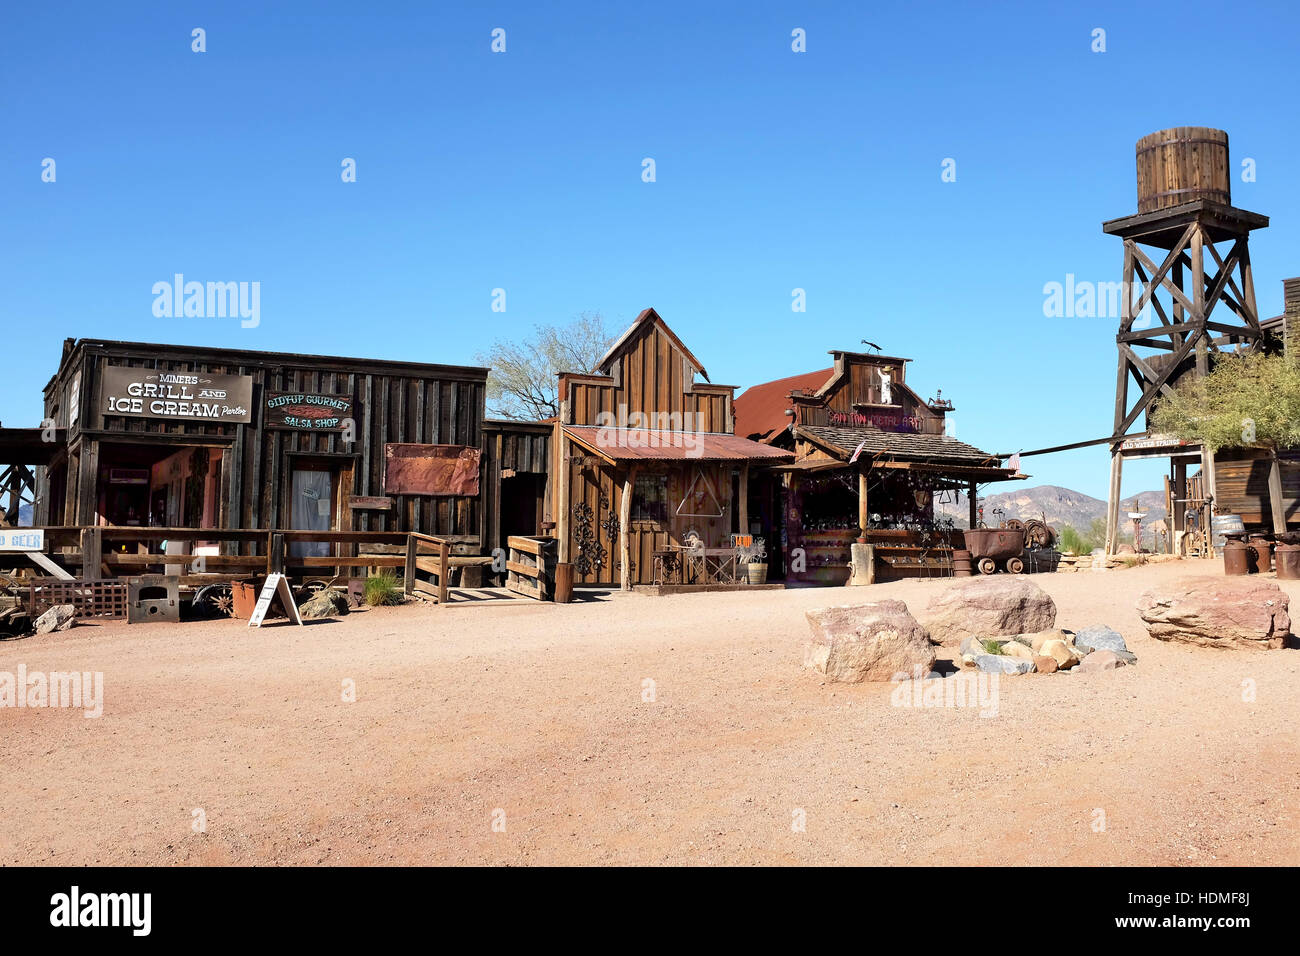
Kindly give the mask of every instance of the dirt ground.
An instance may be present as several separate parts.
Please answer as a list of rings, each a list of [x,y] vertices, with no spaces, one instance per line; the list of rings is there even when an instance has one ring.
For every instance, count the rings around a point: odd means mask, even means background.
[[[916,611],[949,582],[901,582],[869,588],[650,596],[600,593],[565,607],[508,598],[355,612],[340,621],[251,629],[239,622],[85,626],[57,635],[0,643],[0,671],[103,671],[104,711],[96,720],[70,709],[0,709],[0,864],[1300,864],[1300,651],[1228,651],[1164,645],[1147,637],[1133,606],[1142,589],[1189,569],[1165,565],[1107,572],[1034,576],[1057,601],[1062,628],[1109,624],[1122,632],[1140,663],[1111,673],[1002,678],[993,717],[973,707],[902,707],[891,704],[892,684],[828,685],[800,666],[807,607],[898,597]],[[346,681],[355,682],[355,702],[344,701]]]

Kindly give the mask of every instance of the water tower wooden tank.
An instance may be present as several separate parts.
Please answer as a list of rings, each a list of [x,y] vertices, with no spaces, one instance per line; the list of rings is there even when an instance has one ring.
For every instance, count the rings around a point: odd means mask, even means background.
[[[1267,227],[1269,218],[1231,206],[1228,134],[1209,127],[1174,127],[1143,136],[1136,144],[1138,213],[1103,223],[1103,232],[1121,237],[1124,247],[1120,326],[1117,334],[1118,362],[1107,529],[1107,553],[1114,553],[1117,542],[1123,459],[1138,457],[1172,457],[1176,498],[1186,498],[1186,466],[1199,458],[1209,494],[1214,495],[1214,456],[1146,433],[1146,415],[1159,396],[1169,393],[1182,376],[1207,373],[1213,353],[1255,348],[1262,339],[1247,243],[1251,230]],[[1173,514],[1176,531],[1183,530],[1181,513]]]

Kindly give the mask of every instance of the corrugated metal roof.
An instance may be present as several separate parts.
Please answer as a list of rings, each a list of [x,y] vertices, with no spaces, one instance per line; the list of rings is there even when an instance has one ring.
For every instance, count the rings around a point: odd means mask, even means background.
[[[749,438],[764,439],[786,427],[793,420],[784,412],[791,407],[789,396],[792,391],[799,390],[815,392],[828,382],[834,372],[833,368],[797,375],[752,386],[734,400],[735,433]]]
[[[956,464],[998,467],[1001,462],[995,456],[949,436],[891,432],[873,428],[800,425],[799,432],[852,454],[860,443],[864,443],[862,455],[872,457],[883,454],[907,460],[950,462]]]
[[[777,461],[793,459],[793,453],[757,443],[733,434],[685,432],[664,430],[608,428],[599,426],[564,426],[565,433],[583,446],[608,459],[617,461],[660,460],[750,460]]]

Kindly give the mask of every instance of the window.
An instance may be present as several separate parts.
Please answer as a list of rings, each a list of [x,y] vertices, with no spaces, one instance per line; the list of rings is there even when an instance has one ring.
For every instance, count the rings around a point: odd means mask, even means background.
[[[631,521],[648,521],[666,524],[668,520],[668,478],[666,474],[647,474],[637,476],[633,493],[631,516]]]

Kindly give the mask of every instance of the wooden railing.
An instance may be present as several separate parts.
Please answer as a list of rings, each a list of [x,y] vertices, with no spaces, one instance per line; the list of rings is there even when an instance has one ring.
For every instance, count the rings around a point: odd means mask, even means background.
[[[44,528],[47,551],[66,564],[81,567],[81,580],[92,581],[107,577],[179,570],[182,585],[198,585],[215,579],[317,569],[337,575],[360,569],[391,569],[404,575],[404,591],[409,594],[419,589],[436,597],[439,603],[447,603],[452,569],[490,563],[490,557],[452,555],[452,538],[396,531],[308,531],[284,529],[211,529],[103,526],[58,526]],[[198,541],[220,545],[245,553],[201,555],[149,550],[163,543],[182,542],[190,552]],[[336,553],[328,555],[292,555],[293,543],[329,543]],[[435,590],[422,589],[416,572],[426,572],[436,580]],[[135,546],[135,553],[116,550],[115,546]]]
[[[524,536],[509,536],[507,540],[508,550],[506,569],[507,573],[506,586],[509,590],[543,601],[553,600],[555,595],[555,569],[558,541],[554,539]]]
[[[421,582],[418,580],[417,571],[423,571],[435,577],[437,581],[436,597],[439,604],[444,605],[448,602],[448,591],[451,568],[450,542],[444,538],[411,532],[407,537],[407,548],[404,563],[405,570],[404,589],[407,594],[413,594]]]

